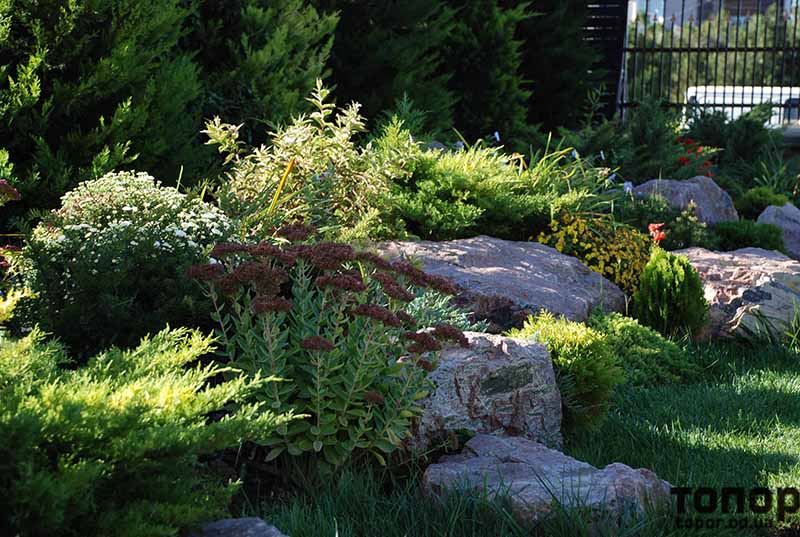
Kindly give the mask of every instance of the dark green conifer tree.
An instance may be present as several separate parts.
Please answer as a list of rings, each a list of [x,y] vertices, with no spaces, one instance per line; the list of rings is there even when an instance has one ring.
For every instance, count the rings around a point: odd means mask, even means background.
[[[426,112],[427,127],[442,127],[449,130],[452,125],[452,110],[458,96],[446,86],[450,77],[450,66],[442,64],[443,49],[453,27],[453,11],[444,0],[314,0],[315,5],[322,10],[338,12],[340,17],[330,61],[333,73],[331,80],[335,87],[335,96],[340,103],[356,101],[362,104],[362,113],[369,119],[377,118],[381,112],[395,106],[396,102],[405,95],[412,101],[415,107]]]

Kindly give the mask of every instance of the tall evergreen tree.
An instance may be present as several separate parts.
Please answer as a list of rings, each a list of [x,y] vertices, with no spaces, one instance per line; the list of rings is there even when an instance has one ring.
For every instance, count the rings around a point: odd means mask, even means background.
[[[452,124],[452,109],[457,97],[447,86],[450,75],[448,66],[442,64],[442,51],[454,25],[453,10],[442,0],[314,0],[315,5],[324,10],[338,12],[340,17],[330,61],[333,72],[332,80],[336,87],[335,95],[339,101],[359,101],[366,118],[375,118],[381,112],[394,106],[397,99],[406,94],[416,107],[427,112],[427,118],[434,124],[449,129]]]
[[[259,121],[283,121],[300,110],[317,77],[323,77],[337,17],[323,14],[299,0],[0,0],[0,177],[10,180],[21,192],[24,200],[6,207],[3,216],[24,214],[28,208],[53,208],[61,195],[80,181],[95,178],[112,169],[136,166],[167,182],[174,182],[183,168],[184,183],[205,175],[216,158],[200,136],[204,118],[217,114],[232,122],[245,122],[244,132],[265,136],[266,129]]]
[[[268,127],[287,120],[305,107],[305,99],[314,87],[316,79],[329,76],[327,64],[337,22],[337,15],[322,13],[304,0],[201,0],[188,48],[198,51],[197,59],[201,66],[208,97],[203,109],[205,117],[218,115],[226,122],[246,125],[239,136],[253,145],[265,142]]]
[[[191,149],[198,123],[198,111],[191,106],[203,94],[198,72],[189,52],[181,51],[178,45],[190,7],[180,0],[44,0],[0,3],[0,148],[0,167],[6,178],[11,178],[22,194],[24,207],[53,207],[60,195],[80,179],[97,176],[138,156],[137,165],[166,177],[175,177],[181,164],[190,161]]]
[[[458,8],[456,15],[457,23],[447,42],[444,69],[452,75],[449,86],[459,99],[455,109],[454,122],[468,140],[483,138],[497,132],[500,136],[501,144],[524,151],[532,140],[535,131],[527,122],[528,102],[531,94],[521,76],[522,43],[517,37],[519,25],[529,18],[526,4],[509,7],[503,7],[498,0],[476,0],[466,3],[448,0],[451,5]]]
[[[519,22],[517,34],[522,43],[521,50],[520,74],[527,82],[532,94],[528,110],[528,122],[541,125],[545,131],[551,131],[560,126],[575,126],[581,115],[584,103],[590,90],[595,87],[602,74],[597,70],[598,52],[583,40],[583,27],[586,16],[586,2],[582,0],[534,0],[528,3],[527,12],[533,14]],[[505,8],[517,8],[523,4],[522,0],[503,0]],[[605,89],[615,93],[616,87]]]

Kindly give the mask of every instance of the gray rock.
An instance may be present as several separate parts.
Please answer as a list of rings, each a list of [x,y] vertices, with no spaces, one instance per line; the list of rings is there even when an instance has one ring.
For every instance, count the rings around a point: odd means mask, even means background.
[[[275,527],[268,524],[260,518],[252,517],[244,518],[227,519],[209,523],[203,526],[198,530],[190,535],[192,537],[288,537]]]
[[[440,242],[391,242],[380,245],[379,250],[390,257],[408,256],[418,258],[427,272],[449,278],[463,290],[455,301],[474,313],[476,318],[490,320],[490,332],[498,332],[522,324],[529,315],[544,310],[578,321],[585,320],[596,306],[608,311],[624,311],[625,295],[616,285],[588,268],[575,258],[561,254],[553,248],[533,242],[517,242],[479,236],[474,238]]]
[[[448,151],[449,149],[446,145],[438,141],[434,140],[433,140],[427,144],[426,149],[430,151]]]
[[[786,250],[790,256],[796,259],[800,259],[800,210],[791,203],[786,203],[783,207],[774,206],[770,206],[765,209],[758,218],[757,222],[775,225],[783,230],[783,237]]]
[[[423,477],[422,488],[427,494],[438,495],[467,490],[480,493],[485,490],[490,498],[499,495],[507,497],[516,516],[523,521],[536,521],[550,513],[557,504],[565,508],[587,509],[598,515],[610,515],[616,520],[624,519],[626,515],[643,512],[648,506],[669,500],[670,485],[647,469],[635,470],[621,463],[610,464],[601,470],[536,442],[521,438],[504,438],[486,435],[478,435],[467,442],[461,454],[443,457],[439,462],[428,467]]]
[[[732,336],[752,338],[769,331],[779,335],[785,332],[800,305],[800,263],[778,252],[757,248],[746,248],[728,252],[715,252],[699,248],[691,248],[674,252],[686,256],[699,274],[704,286],[705,297],[710,306],[708,327],[697,337],[727,337]]]
[[[451,346],[440,351],[438,368],[428,377],[437,385],[430,396],[424,400],[424,411],[419,421],[412,447],[423,450],[440,445],[449,435],[459,432],[517,435],[555,446],[561,446],[561,399],[549,353],[544,346],[532,341],[480,333],[466,332],[466,336],[470,344],[469,348]]]
[[[711,178],[704,176],[699,176],[686,180],[668,180],[656,179],[648,181],[634,188],[633,192],[635,196],[643,197],[657,195],[663,196],[672,207],[683,210],[688,208],[692,201],[695,205],[695,212],[699,220],[704,223],[713,224],[721,222],[738,220],[738,214],[730,196],[715,183]]]

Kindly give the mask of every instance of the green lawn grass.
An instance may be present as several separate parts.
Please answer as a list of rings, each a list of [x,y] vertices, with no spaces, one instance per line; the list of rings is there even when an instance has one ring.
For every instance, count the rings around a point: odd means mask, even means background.
[[[693,384],[642,389],[624,388],[619,391],[616,405],[609,417],[598,429],[572,438],[566,448],[569,454],[599,467],[618,460],[634,467],[648,467],[675,486],[686,487],[757,487],[800,487],[800,354],[778,347],[744,348],[732,346],[714,346],[694,349],[696,358],[708,367],[704,381]],[[721,535],[726,533],[716,528],[707,534]],[[727,533],[735,535],[745,534],[738,529]],[[697,530],[677,534],[698,535]]]
[[[720,488],[724,486],[765,487],[791,486],[800,488],[800,355],[781,347],[750,348],[720,345],[694,348],[694,356],[706,371],[701,381],[690,384],[645,388],[620,388],[614,409],[602,426],[567,439],[566,453],[600,467],[615,461],[651,469],[675,486]],[[368,471],[346,472],[341,478],[331,480],[308,494],[260,506],[259,514],[293,537],[345,537],[468,536],[477,537],[590,535],[589,528],[576,513],[563,512],[538,528],[524,527],[515,521],[503,501],[490,501],[477,497],[453,496],[440,504],[419,494],[418,475],[398,480]],[[776,535],[776,531],[715,529],[710,531],[676,530],[671,516],[659,516],[640,522],[616,535]],[[599,534],[613,535],[609,528]]]

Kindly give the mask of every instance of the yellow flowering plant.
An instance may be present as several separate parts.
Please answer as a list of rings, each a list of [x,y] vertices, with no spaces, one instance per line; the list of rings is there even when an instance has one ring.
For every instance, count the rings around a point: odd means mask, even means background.
[[[553,247],[562,253],[578,258],[589,268],[603,275],[618,285],[628,294],[634,293],[638,287],[639,278],[650,257],[651,241],[646,235],[627,225],[616,222],[608,216],[588,213],[582,214],[572,214],[564,212],[551,220],[549,233],[541,233],[538,238],[538,242]]]

